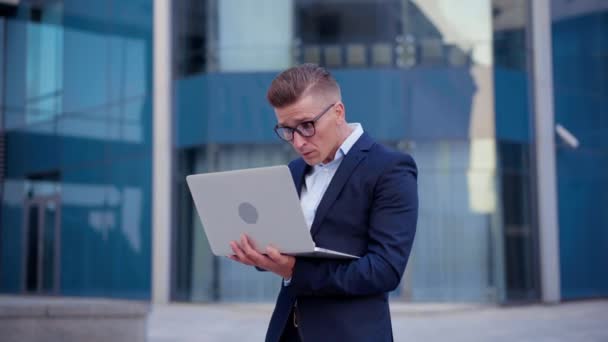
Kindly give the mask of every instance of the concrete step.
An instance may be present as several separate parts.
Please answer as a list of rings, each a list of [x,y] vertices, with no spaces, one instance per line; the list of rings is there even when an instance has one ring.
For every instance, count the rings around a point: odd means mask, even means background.
[[[70,342],[82,341],[93,342],[103,341],[124,342],[146,341],[146,325],[150,307],[148,303],[137,301],[97,299],[87,298],[26,296],[0,296],[0,335],[3,342],[16,342],[53,341]]]

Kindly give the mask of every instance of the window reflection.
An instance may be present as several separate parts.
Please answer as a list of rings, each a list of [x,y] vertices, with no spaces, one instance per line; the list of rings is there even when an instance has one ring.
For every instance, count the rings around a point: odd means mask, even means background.
[[[281,41],[277,49],[292,46],[292,63],[313,62],[330,67],[341,83],[349,121],[358,121],[377,139],[408,150],[418,162],[420,202],[419,230],[407,276],[400,290],[392,297],[413,300],[455,300],[494,301],[500,296],[501,278],[494,270],[501,268],[501,240],[496,181],[497,159],[495,137],[492,33],[492,1],[469,0],[464,4],[440,1],[317,1],[293,0],[293,30],[291,41]],[[275,162],[286,163],[289,159],[285,153],[267,144],[265,129],[270,132],[272,118],[264,101],[264,89],[283,64],[276,62],[273,70],[265,65],[242,64],[248,66],[247,72],[207,68],[211,73],[178,79],[177,147],[181,148],[180,167],[182,176],[192,173],[234,169],[272,164],[272,155],[282,156]],[[180,262],[176,262],[176,297],[186,300],[234,300],[243,299],[270,300],[276,284],[258,274],[211,255],[184,184],[180,181],[179,227],[177,248]],[[242,51],[247,45],[236,40],[233,55],[246,59],[249,54]],[[206,42],[207,56],[222,55],[221,47]],[[210,40],[216,36],[205,28],[196,31]],[[242,287],[241,283],[258,284],[258,290],[251,292],[253,287]],[[194,132],[191,123],[206,128]],[[206,11],[210,23],[218,18]],[[262,56],[272,52],[275,47],[268,46]],[[201,89],[207,89],[200,97],[194,96]],[[178,54],[189,55],[187,47]],[[241,23],[252,25],[250,18]]]
[[[26,32],[25,36],[26,42],[26,75],[25,124],[29,125],[41,122],[47,122],[58,116],[62,112],[61,96],[63,89],[63,28],[61,24],[62,12],[62,2],[56,2],[42,8],[33,8],[30,13],[31,21],[26,24]]]
[[[488,0],[472,1],[466,7],[459,3],[457,9],[468,8],[464,16],[445,16],[445,12],[454,10],[449,2],[429,1],[296,1],[296,14],[297,20],[295,42],[296,61],[322,64],[334,68],[371,67],[388,67],[409,68],[417,66],[460,65],[469,64],[472,57],[478,63],[491,64],[491,52],[483,42],[489,41],[489,19]],[[487,18],[487,21],[468,20],[468,15],[474,15],[478,18]]]
[[[58,218],[61,231],[61,294],[114,297],[147,298],[150,293],[150,203],[151,104],[152,18],[151,2],[47,1],[22,1],[0,21],[3,43],[2,50],[3,64],[11,67],[3,69],[2,80],[2,138],[6,138],[6,177],[3,181],[2,226],[18,228],[11,232],[2,231],[0,260],[3,270],[15,275],[26,274],[22,262],[24,250],[18,243],[24,224],[24,200],[50,195],[59,198],[59,205],[38,216],[48,221]],[[0,288],[18,293],[23,290],[18,277],[1,277]],[[62,176],[50,182],[39,177],[48,175],[49,169]],[[54,243],[50,233],[42,232],[45,248]],[[45,250],[44,272],[48,271],[48,263],[56,262]],[[43,273],[44,288],[50,287],[51,274]]]

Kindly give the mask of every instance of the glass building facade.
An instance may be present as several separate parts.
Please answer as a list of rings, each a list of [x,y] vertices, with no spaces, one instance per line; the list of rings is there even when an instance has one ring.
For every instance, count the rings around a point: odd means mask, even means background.
[[[150,1],[66,1],[23,1],[17,6],[3,6],[0,20],[2,67],[2,136],[5,149],[2,199],[0,253],[0,290],[7,293],[32,293],[149,299],[151,284],[151,231],[150,227],[152,114],[151,98],[152,80],[152,9]]]
[[[527,0],[188,0],[172,2],[172,158],[170,299],[174,301],[273,301],[280,286],[279,278],[212,255],[184,180],[188,174],[283,164],[296,157],[290,146],[278,140],[272,130],[276,119],[265,99],[266,88],[280,70],[311,61],[329,68],[340,83],[348,122],[360,122],[374,139],[412,155],[418,163],[420,209],[417,235],[405,276],[391,299],[407,301],[529,302],[541,299],[541,288],[535,162],[534,92],[531,33],[534,16]],[[0,292],[27,293],[146,299],[152,298],[153,197],[158,195],[153,188],[153,0],[105,1],[22,1],[15,5],[0,5],[0,149],[2,196],[0,239]],[[606,213],[608,182],[608,63],[608,7],[589,0],[576,5],[559,0],[551,2],[555,120],[579,137],[580,147],[574,150],[558,139],[556,153],[562,295],[563,299],[608,296],[608,262],[608,217]]]
[[[562,297],[572,299],[608,296],[608,261],[608,164],[608,3],[591,1],[576,3],[561,0],[552,2],[552,30],[555,121],[571,130],[581,142],[577,149],[570,148],[564,143],[558,144],[556,151],[560,235]]]
[[[532,227],[527,205],[518,200],[530,200],[526,184],[530,143],[526,86],[528,74],[525,55],[526,5],[522,0],[494,4],[490,1],[467,1],[467,5],[437,1],[259,1],[254,3],[243,1],[194,1],[177,5],[174,34],[177,45],[175,63],[176,149],[180,155],[176,189],[181,189],[178,204],[174,297],[185,300],[271,300],[280,286],[275,277],[211,255],[183,181],[186,174],[286,163],[295,155],[273,135],[274,116],[264,97],[267,86],[279,70],[303,62],[318,63],[331,69],[341,85],[348,121],[359,122],[377,140],[412,154],[419,165],[420,217],[415,246],[402,286],[394,293],[394,297],[422,301],[495,301],[503,299],[508,281],[514,297],[537,296],[538,290],[534,276]],[[521,125],[512,128],[517,139],[500,141],[495,102],[519,101],[518,113],[504,111],[505,115],[517,115]],[[520,92],[497,96],[502,79],[510,77],[517,81]],[[531,231],[525,238],[510,239],[505,228]],[[504,274],[505,258],[511,258],[528,269],[518,266]],[[505,14],[493,12],[493,6],[499,6]],[[499,152],[502,148],[509,157],[503,160]],[[505,209],[513,222],[505,222]],[[521,21],[512,23],[512,15]]]

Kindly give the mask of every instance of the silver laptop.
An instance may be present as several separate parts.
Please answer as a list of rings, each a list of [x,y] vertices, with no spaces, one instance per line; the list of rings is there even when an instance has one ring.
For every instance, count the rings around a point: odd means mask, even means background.
[[[219,256],[233,255],[229,241],[239,241],[241,234],[245,233],[254,241],[259,252],[264,253],[266,246],[273,245],[283,253],[296,256],[340,258],[359,258],[352,255],[317,247],[312,239],[302,211],[299,199],[288,166],[278,166],[212,173],[189,175],[186,179],[205,232],[213,253]]]

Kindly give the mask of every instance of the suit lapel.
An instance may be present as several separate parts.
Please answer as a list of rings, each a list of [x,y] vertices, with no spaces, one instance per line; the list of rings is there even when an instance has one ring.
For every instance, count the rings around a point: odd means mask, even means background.
[[[336,199],[353,172],[362,160],[366,157],[366,153],[373,144],[373,140],[368,135],[364,133],[345,156],[332,179],[321,201],[318,206],[313,223],[311,227],[311,235],[314,236],[318,231],[323,220],[327,214],[329,209]]]
[[[304,181],[304,177],[309,167],[301,158],[294,161],[292,165],[290,165],[291,169],[292,177],[299,197],[301,194],[302,185]]]

